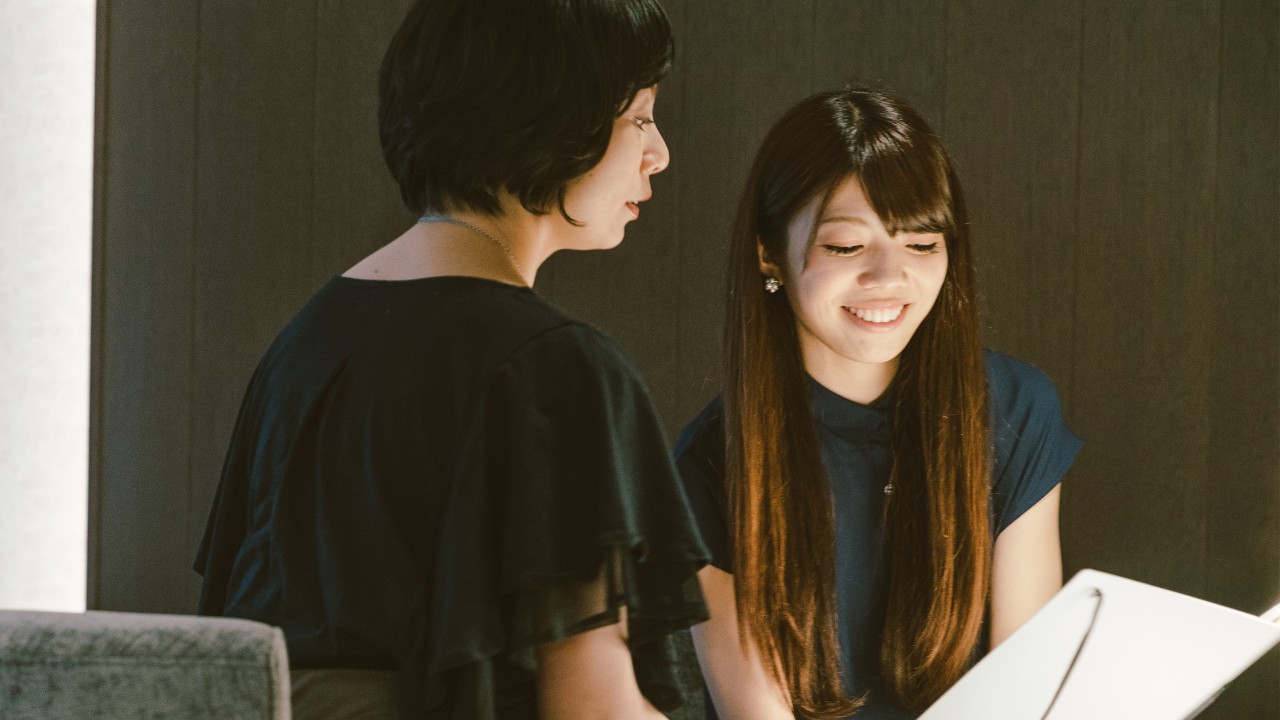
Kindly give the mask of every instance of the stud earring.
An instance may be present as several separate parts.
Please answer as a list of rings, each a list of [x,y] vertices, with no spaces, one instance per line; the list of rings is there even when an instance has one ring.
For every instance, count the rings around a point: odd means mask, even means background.
[[[772,277],[767,277],[764,282],[764,287],[765,291],[772,294],[777,292],[780,288],[782,284],[779,279]]]

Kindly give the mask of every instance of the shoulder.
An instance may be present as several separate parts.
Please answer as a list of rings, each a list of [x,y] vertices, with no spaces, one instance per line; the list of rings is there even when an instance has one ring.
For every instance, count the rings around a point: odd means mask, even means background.
[[[1050,401],[1056,406],[1058,402],[1056,388],[1047,374],[1034,365],[999,352],[986,349],[984,356],[991,400],[993,409],[1006,408],[1023,404]]]
[[[1045,372],[1031,364],[996,351],[986,350],[985,355],[990,417],[996,437],[996,449],[998,454],[1008,449],[1008,444],[1016,438],[1026,436],[1030,430],[1064,425],[1060,400],[1054,383]]]
[[[987,351],[985,355],[989,392],[991,426],[994,454],[993,496],[995,504],[997,531],[1003,530],[1059,483],[1073,462],[1082,444],[1066,425],[1056,388],[1046,373],[1031,364],[997,352]]]
[[[658,449],[668,465],[671,459],[667,438],[651,395],[640,373],[624,349],[611,337],[586,323],[567,319],[530,335],[498,361],[487,381],[485,394],[490,411],[517,418],[524,425],[571,428],[570,435],[583,436],[604,433],[611,437],[646,443]]]
[[[377,360],[380,364],[399,362],[416,370],[423,361],[446,360],[446,366],[459,357],[467,357],[475,368],[486,366],[486,360],[504,358],[538,336],[575,321],[537,295],[532,289],[479,278],[456,276],[434,277],[400,281],[371,280],[338,276],[326,283],[291,320],[277,340],[277,344],[311,355],[326,347],[356,358]]]
[[[725,442],[724,435],[723,406],[721,398],[717,396],[702,409],[699,414],[683,428],[676,442],[675,453],[677,459],[685,457],[722,457]]]
[[[725,459],[725,434],[722,399],[717,396],[683,429],[677,441],[674,453],[677,467],[692,499],[703,498],[711,501],[714,506],[723,506],[726,492],[724,471]],[[694,501],[696,511],[705,504]]]
[[[1055,384],[1046,373],[1034,365],[999,352],[987,350],[985,355],[990,417],[999,440],[1011,429],[1032,426],[1062,423],[1062,407]]]
[[[470,332],[501,339],[515,352],[526,347],[536,348],[553,346],[557,343],[572,344],[576,337],[591,335],[588,327],[546,301],[529,288],[511,286],[491,281],[480,281],[462,285],[457,291],[439,295],[440,311],[448,314],[456,325]]]
[[[526,369],[544,373],[544,376],[580,380],[591,378],[611,384],[644,386],[639,371],[628,354],[616,340],[589,324],[560,314],[556,320],[526,332],[524,340],[514,347],[502,365],[509,370]]]
[[[676,463],[688,499],[713,565],[727,572],[732,572],[733,566],[728,524],[727,491],[724,469],[725,455],[725,438],[722,401],[718,396],[708,404],[682,431],[675,449]]]

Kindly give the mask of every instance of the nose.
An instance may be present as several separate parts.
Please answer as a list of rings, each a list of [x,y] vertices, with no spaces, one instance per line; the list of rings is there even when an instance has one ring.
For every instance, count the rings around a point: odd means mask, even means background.
[[[863,254],[864,263],[858,274],[858,281],[861,286],[869,289],[898,287],[905,283],[906,266],[899,252],[895,252],[895,248],[889,248],[877,247],[873,245]]]
[[[646,141],[646,147],[644,153],[643,171],[650,175],[660,173],[668,167],[670,159],[668,147],[656,124],[648,126],[645,137]]]

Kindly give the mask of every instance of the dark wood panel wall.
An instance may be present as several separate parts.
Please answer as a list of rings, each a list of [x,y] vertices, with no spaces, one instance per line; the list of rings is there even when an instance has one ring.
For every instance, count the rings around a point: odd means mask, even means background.
[[[1064,491],[1063,529],[1068,570],[1095,566],[1255,612],[1280,600],[1280,8],[1276,0],[1074,0],[1038,4],[1009,0],[794,0],[666,0],[679,37],[677,67],[662,89],[657,116],[674,158],[642,220],[614,252],[557,256],[540,274],[539,292],[618,337],[637,359],[673,434],[716,392],[726,244],[737,196],[758,141],[783,109],[810,92],[858,81],[888,87],[911,99],[945,137],[966,182],[979,252],[988,344],[1040,365],[1055,379],[1072,425],[1088,443]],[[260,353],[283,323],[317,287],[412,222],[379,158],[374,109],[376,65],[409,0],[370,4],[323,0],[100,0],[90,607],[186,613],[199,586],[190,566],[243,388]],[[1280,657],[1274,653],[1229,690],[1206,718],[1276,717],[1280,710]]]

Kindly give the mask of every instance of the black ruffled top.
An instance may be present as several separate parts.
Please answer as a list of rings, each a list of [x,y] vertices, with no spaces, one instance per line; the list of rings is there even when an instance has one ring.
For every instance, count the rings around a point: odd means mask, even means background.
[[[475,278],[449,277],[393,282],[334,278],[307,304],[274,341],[252,378],[238,418],[196,566],[205,579],[198,612],[255,619],[283,628],[293,668],[380,668],[398,673],[406,718],[535,718],[536,645],[617,621],[626,606],[632,655],[639,688],[656,707],[667,712],[680,705],[670,634],[708,617],[695,574],[708,560],[649,395],[630,360],[611,338],[547,305],[531,290]]]

